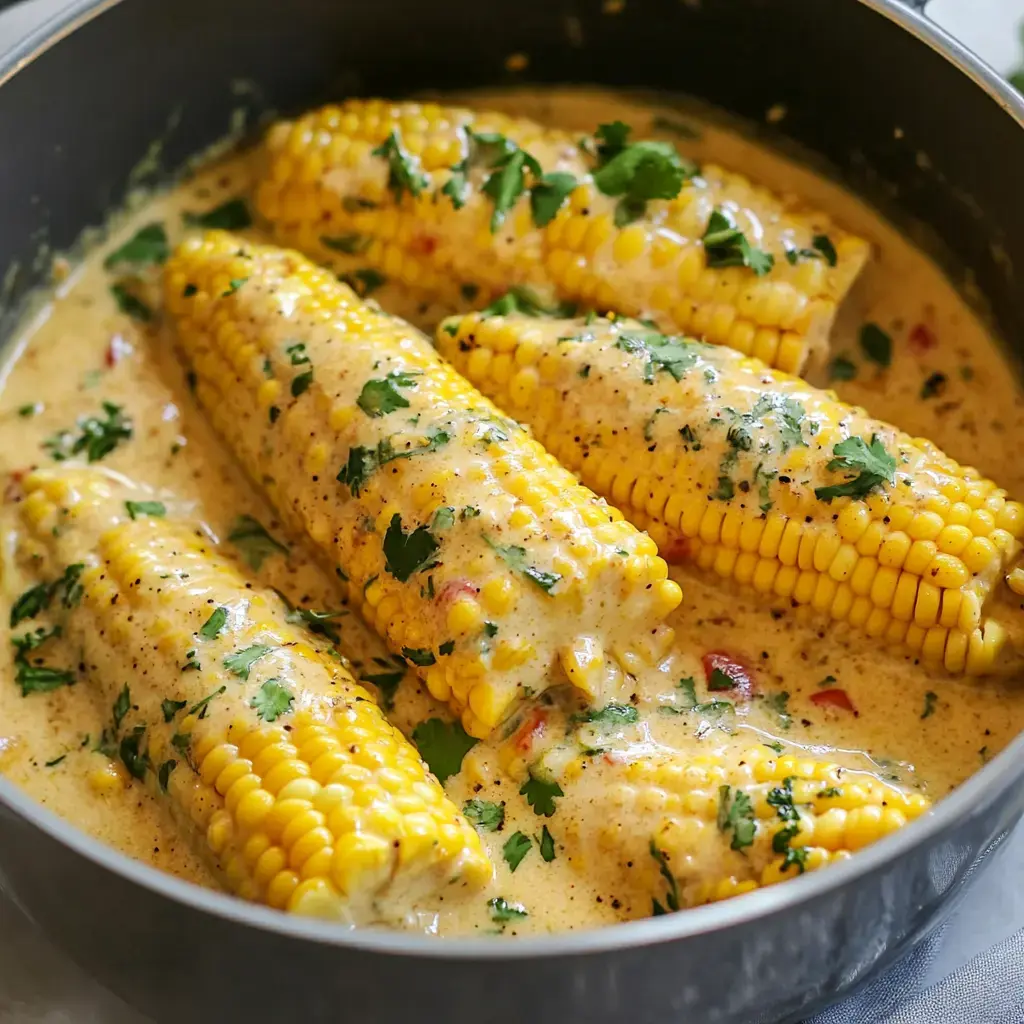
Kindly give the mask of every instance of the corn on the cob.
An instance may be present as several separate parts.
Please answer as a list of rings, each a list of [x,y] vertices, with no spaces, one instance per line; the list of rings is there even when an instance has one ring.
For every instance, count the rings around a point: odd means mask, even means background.
[[[596,845],[608,855],[618,856],[654,899],[655,912],[685,908],[731,897],[840,861],[929,810],[928,798],[883,782],[868,773],[848,770],[834,763],[775,754],[761,745],[746,751],[738,761],[713,754],[694,758],[667,756],[636,760],[624,767],[624,779],[610,789],[613,808],[602,828]]]
[[[128,770],[166,800],[174,816],[212,864],[227,888],[241,897],[285,910],[359,923],[401,919],[411,901],[457,884],[474,893],[491,878],[490,864],[477,835],[445,795],[412,746],[343,667],[299,628],[289,624],[279,598],[249,585],[230,564],[215,555],[199,529],[160,518],[129,519],[124,512],[125,489],[95,471],[73,471],[29,477],[22,517],[53,565],[82,563],[80,604],[71,601],[64,630],[82,650],[89,677],[105,705],[114,707],[108,742],[117,747]]]
[[[414,664],[434,696],[450,702],[471,734],[486,736],[519,699],[566,680],[594,695],[616,689],[632,656],[634,642],[652,632],[682,598],[653,542],[587,489],[437,356],[428,340],[407,325],[362,303],[346,286],[296,253],[249,245],[221,232],[185,242],[165,268],[166,303],[196,377],[198,398],[255,481],[262,483],[282,515],[307,532],[348,582],[350,599],[396,651]]]
[[[515,286],[526,286],[540,295],[654,320],[665,330],[688,332],[794,372],[825,350],[835,312],[868,257],[868,244],[831,226],[824,214],[795,211],[771,193],[720,167],[689,168],[666,142],[631,146],[615,124],[587,140],[525,120],[457,108],[356,99],[274,127],[266,144],[266,169],[257,191],[257,208],[281,240],[328,264],[340,248],[424,295],[458,304],[460,284],[479,291],[479,305]]]
[[[815,609],[907,648],[954,673],[980,674],[994,670],[1019,613],[1011,590],[1024,527],[1024,508],[975,469],[959,465],[926,440],[915,439],[838,401],[835,396],[732,351],[660,335],[636,322],[548,320],[473,316],[448,321],[438,330],[437,347],[461,372],[511,414],[528,423],[548,449],[653,536],[669,559],[692,558],[699,567]]]

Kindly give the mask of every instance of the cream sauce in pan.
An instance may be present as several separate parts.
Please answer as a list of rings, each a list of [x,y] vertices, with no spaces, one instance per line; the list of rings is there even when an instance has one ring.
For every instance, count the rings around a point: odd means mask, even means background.
[[[1009,742],[1024,724],[1024,691],[1013,680],[952,680],[847,629],[674,568],[685,595],[672,620],[676,644],[639,698],[641,707],[668,700],[679,677],[703,678],[700,657],[709,650],[728,651],[753,667],[763,694],[789,693],[788,704],[756,699],[737,718],[735,731],[699,730],[687,716],[653,715],[601,739],[621,748],[666,745],[685,752],[729,754],[777,737],[796,753],[801,745],[850,767],[892,777],[939,800]],[[163,222],[173,243],[182,234],[183,213],[206,211],[248,191],[252,168],[245,156],[202,172],[118,223],[111,239],[66,273],[49,302],[7,351],[0,396],[0,469],[5,477],[52,460],[45,443],[86,416],[103,416],[102,402],[114,403],[134,420],[134,435],[100,463],[184,504],[231,553],[245,555],[226,540],[238,515],[249,514],[290,545],[291,555],[268,557],[253,575],[305,608],[340,609],[342,596],[299,539],[289,537],[239,471],[196,407],[169,338],[119,310],[109,288],[122,271],[105,269],[104,258],[147,223]],[[475,104],[515,112],[574,130],[621,118],[640,136],[660,134],[675,141],[684,155],[732,166],[782,194],[796,194],[874,244],[876,253],[841,312],[831,345],[838,394],[977,467],[1015,495],[1024,494],[1024,420],[1020,386],[994,339],[932,262],[868,207],[830,182],[730,131],[617,96],[592,92],[550,91],[477,97]],[[650,894],[623,876],[620,857],[597,855],[587,836],[611,814],[608,769],[599,767],[574,781],[551,818],[537,818],[509,776],[509,747],[494,740],[476,745],[445,786],[454,800],[505,802],[505,825],[483,835],[496,865],[496,880],[481,898],[409,908],[409,927],[448,934],[496,931],[485,901],[498,896],[527,907],[530,914],[499,927],[507,934],[585,927],[649,914]],[[214,884],[200,860],[178,839],[161,805],[95,748],[110,716],[86,683],[23,697],[15,683],[12,649],[0,649],[0,771],[42,804],[126,854],[200,884]],[[343,649],[363,678],[388,671],[372,659],[387,659],[382,643],[350,612],[337,619]],[[393,719],[408,733],[421,719],[444,713],[409,671],[395,693]],[[2,616],[31,581],[13,556],[19,522],[9,508],[4,511]],[[422,308],[384,282],[372,294],[386,309],[431,330],[445,310]],[[861,327],[876,323],[892,341],[891,365],[884,367],[860,345]],[[513,875],[501,849],[517,830],[533,840]],[[811,701],[825,686],[845,690],[857,714]],[[71,667],[75,654],[55,640],[47,660]],[[549,832],[553,860],[541,855],[542,826]]]

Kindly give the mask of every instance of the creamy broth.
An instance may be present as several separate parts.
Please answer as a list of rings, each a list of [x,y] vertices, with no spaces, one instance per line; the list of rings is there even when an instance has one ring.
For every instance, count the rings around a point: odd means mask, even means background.
[[[765,601],[680,567],[672,570],[685,595],[672,620],[675,644],[636,695],[643,718],[599,738],[610,749],[737,753],[753,744],[781,741],[789,751],[813,750],[851,768],[894,778],[937,801],[1008,743],[1024,725],[1024,691],[1008,680],[952,679],[843,626],[830,625],[782,600]],[[382,642],[343,603],[336,585],[300,539],[288,533],[244,477],[197,407],[168,335],[141,326],[116,308],[103,258],[147,223],[163,222],[176,242],[185,212],[207,210],[250,190],[252,159],[242,156],[202,172],[118,223],[110,240],[72,269],[8,355],[0,404],[0,447],[5,475],[50,461],[44,442],[112,401],[134,421],[134,437],[102,460],[102,467],[137,482],[205,524],[212,541],[225,541],[238,515],[251,515],[290,547],[289,557],[268,557],[254,577],[306,608],[337,609],[342,648],[359,678],[379,674],[389,658]],[[723,128],[700,122],[698,138],[671,136],[685,155],[733,167],[782,194],[795,194],[874,244],[875,254],[841,313],[830,348],[855,379],[832,381],[840,396],[976,465],[1014,495],[1024,494],[1024,420],[1020,388],[995,340],[932,262],[870,208],[825,179]],[[482,834],[497,869],[489,890],[471,900],[437,901],[408,909],[408,927],[446,934],[494,931],[485,901],[499,896],[529,908],[529,917],[509,923],[506,935],[592,926],[650,914],[650,894],[622,867],[627,854],[602,856],[593,836],[612,810],[607,801],[611,768],[600,761],[571,785],[551,818],[538,818],[520,795],[498,738],[476,744],[445,788],[458,805],[471,798],[505,804],[504,829]],[[95,749],[111,715],[83,678],[77,685],[23,697],[13,682],[0,687],[0,770],[40,803],[124,853],[199,884],[216,885],[201,860],[179,838],[159,802]],[[759,698],[740,710],[732,733],[713,728],[696,735],[688,717],[648,713],[672,698],[679,677],[702,677],[701,654],[727,650],[754,668],[760,692],[789,702]],[[552,91],[474,96],[474,104],[513,112],[575,130],[620,118],[641,136],[657,135],[664,120],[696,124],[691,117],[601,92]],[[446,714],[408,671],[394,697],[393,721],[407,733],[429,716]],[[10,504],[4,509],[4,613],[32,581],[14,555],[19,522]],[[430,331],[448,310],[420,306],[386,283],[372,295],[384,308]],[[864,322],[878,323],[893,339],[892,365],[885,369],[865,356],[857,337]],[[534,844],[512,874],[502,855],[503,845],[520,829]],[[845,690],[857,713],[817,705],[810,699],[826,685]],[[77,653],[59,640],[47,648],[47,660],[71,667]],[[551,710],[549,756],[556,761],[563,710]],[[7,645],[2,675],[14,679],[13,657]],[[550,836],[552,859],[540,855]]]

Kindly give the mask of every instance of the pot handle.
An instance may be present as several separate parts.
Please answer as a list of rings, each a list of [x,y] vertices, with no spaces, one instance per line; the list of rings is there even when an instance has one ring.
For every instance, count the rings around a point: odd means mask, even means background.
[[[930,0],[898,0],[896,1],[916,12],[923,14],[927,5]],[[0,0],[0,5],[2,5],[2,0]]]

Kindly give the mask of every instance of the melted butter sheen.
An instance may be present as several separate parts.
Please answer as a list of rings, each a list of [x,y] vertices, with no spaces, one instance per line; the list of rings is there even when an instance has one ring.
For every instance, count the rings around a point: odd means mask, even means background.
[[[787,724],[770,700],[754,700],[738,714],[735,733],[697,730],[688,715],[645,714],[641,724],[611,731],[610,745],[631,755],[668,746],[686,753],[737,755],[746,747],[778,737],[794,750],[812,746],[843,766],[892,776],[938,800],[1006,745],[1024,724],[1024,691],[1002,680],[958,681],[933,673],[847,629],[673,569],[684,591],[683,604],[671,618],[677,641],[637,697],[642,708],[669,701],[680,677],[703,679],[702,653],[725,650],[753,668],[762,694],[789,693]],[[161,220],[176,241],[184,211],[205,210],[248,190],[250,170],[243,158],[201,174],[118,225],[113,242],[78,266],[8,354],[0,400],[0,468],[6,474],[50,461],[41,443],[111,401],[123,406],[134,422],[134,438],[103,459],[102,465],[154,489],[176,512],[201,518],[217,540],[226,538],[237,515],[253,515],[279,537],[286,533],[236,468],[196,407],[169,343],[146,334],[116,308],[102,257],[144,225]],[[841,396],[915,435],[928,436],[953,457],[977,466],[1017,497],[1024,493],[1024,425],[1020,390],[994,340],[932,263],[864,205],[823,179],[724,130],[703,124],[699,140],[676,140],[687,156],[735,167],[782,194],[796,194],[872,242],[877,252],[839,318],[831,351],[856,363],[857,379],[835,384]],[[607,811],[608,768],[599,761],[579,778],[550,818],[539,818],[519,793],[497,741],[478,744],[445,787],[457,804],[471,798],[505,804],[505,826],[483,836],[497,868],[492,888],[470,902],[409,907],[408,927],[446,934],[493,932],[485,901],[498,896],[528,907],[530,916],[505,926],[506,935],[592,926],[649,914],[650,893],[625,882],[619,859],[589,854],[588,832]],[[94,749],[111,716],[85,683],[22,698],[7,645],[0,689],[0,770],[42,804],[128,855],[200,884],[214,884],[200,860],[180,841],[159,802],[138,784],[125,784]],[[602,93],[548,92],[489,96],[473,101],[580,131],[619,118],[646,136],[654,111]],[[337,609],[341,599],[333,581],[297,541],[289,558],[269,557],[255,576],[308,608]],[[357,675],[379,674],[386,651],[351,612],[335,620]],[[393,720],[408,733],[423,718],[443,713],[409,673],[396,694]],[[4,511],[3,615],[29,582],[11,557],[18,520]],[[881,325],[894,339],[892,366],[883,372],[859,351],[858,331],[867,320]],[[385,308],[430,330],[446,310],[417,307],[387,284],[373,295]],[[825,685],[845,690],[858,714],[818,707],[811,699]],[[502,846],[519,830],[534,843],[513,875],[502,858]],[[77,654],[57,642],[46,649],[48,663],[73,665]],[[547,863],[538,851],[544,825],[554,840],[555,859]]]

